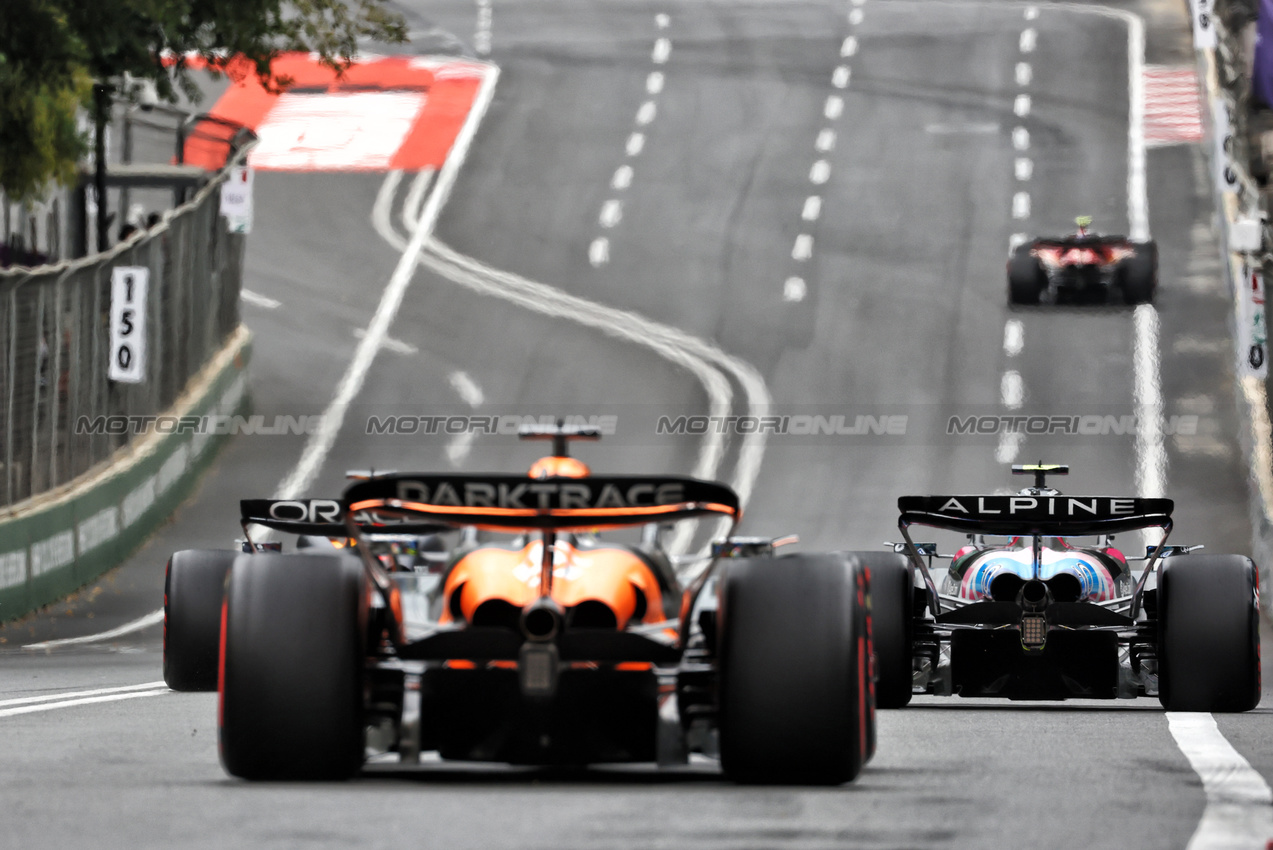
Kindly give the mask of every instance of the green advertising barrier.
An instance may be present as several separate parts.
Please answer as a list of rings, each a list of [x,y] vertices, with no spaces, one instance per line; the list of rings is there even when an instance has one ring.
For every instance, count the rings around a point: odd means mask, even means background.
[[[158,417],[150,433],[109,463],[58,492],[19,504],[0,514],[0,623],[16,619],[62,598],[121,563],[147,539],[188,495],[229,437],[228,421],[216,419],[245,414],[251,402],[247,389],[247,368],[251,350],[251,335],[241,326],[203,369],[168,416]]]

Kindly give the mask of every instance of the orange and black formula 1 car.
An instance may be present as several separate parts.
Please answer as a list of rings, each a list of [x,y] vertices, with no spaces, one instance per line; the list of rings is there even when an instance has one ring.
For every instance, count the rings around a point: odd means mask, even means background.
[[[740,781],[836,784],[852,780],[876,749],[867,569],[851,555],[775,555],[771,541],[732,538],[716,545],[705,570],[683,587],[653,532],[635,546],[606,542],[596,532],[703,517],[739,520],[739,499],[726,485],[678,476],[594,475],[564,452],[565,435],[557,428],[557,452],[536,465],[535,475],[385,474],[354,482],[336,502],[243,501],[242,522],[339,540],[344,548],[220,553],[225,594],[193,591],[190,553],[177,553],[170,562],[164,670],[184,670],[216,646],[222,763],[230,774],[251,779],[347,777],[360,770],[367,749],[394,752],[407,764],[429,750],[446,759],[549,765],[626,762],[685,763],[691,751],[719,756],[725,774]],[[404,566],[376,551],[385,539],[436,534],[440,527],[516,535],[508,545],[480,544],[466,530],[446,561]]]

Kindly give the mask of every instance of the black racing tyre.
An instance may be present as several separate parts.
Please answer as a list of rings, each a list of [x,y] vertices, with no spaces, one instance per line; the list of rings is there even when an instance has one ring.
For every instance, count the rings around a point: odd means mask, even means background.
[[[1007,265],[1008,295],[1010,304],[1037,305],[1040,300],[1040,296],[1047,286],[1047,279],[1041,263],[1032,253],[1029,245],[1021,245],[1012,253]]]
[[[907,557],[897,553],[878,551],[849,552],[868,573],[872,642],[874,647],[876,707],[883,709],[901,708],[909,704],[912,696],[913,646],[913,611],[912,570]]]
[[[874,696],[869,667],[871,649],[867,623],[865,571],[845,556],[824,554],[728,560],[718,586],[719,710],[720,753],[723,771],[734,781],[753,783],[842,784],[855,778],[875,750]]]
[[[184,550],[173,554],[167,563],[164,592],[163,675],[167,686],[176,691],[217,691],[221,610],[225,579],[238,553],[231,550]]]
[[[1154,297],[1157,284],[1157,248],[1154,242],[1135,244],[1135,254],[1119,262],[1119,275],[1125,301],[1129,304],[1151,303]]]
[[[1257,571],[1250,558],[1234,555],[1186,555],[1164,558],[1158,578],[1158,650],[1159,698],[1165,709],[1173,711],[1238,712],[1253,709],[1261,698],[1261,683]]]
[[[367,588],[364,570],[357,560],[340,556],[256,554],[237,558],[227,583],[221,653],[219,741],[223,767],[232,775],[253,780],[308,779],[347,779],[360,769],[364,755],[363,692],[367,611]]]

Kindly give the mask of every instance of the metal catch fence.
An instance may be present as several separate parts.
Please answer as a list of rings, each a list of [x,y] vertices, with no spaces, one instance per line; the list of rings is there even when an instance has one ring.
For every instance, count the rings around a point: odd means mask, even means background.
[[[220,185],[248,153],[244,148],[189,201],[164,215],[162,221],[104,254],[49,266],[0,270],[0,466],[0,508],[61,486],[91,469],[144,433],[141,417],[154,416],[170,408],[187,384],[239,323],[244,236],[228,232],[219,211]],[[119,383],[108,379],[112,270],[119,265],[149,268],[146,332],[147,366],[142,383]],[[103,428],[103,416],[121,424],[121,417],[133,417],[126,428]]]

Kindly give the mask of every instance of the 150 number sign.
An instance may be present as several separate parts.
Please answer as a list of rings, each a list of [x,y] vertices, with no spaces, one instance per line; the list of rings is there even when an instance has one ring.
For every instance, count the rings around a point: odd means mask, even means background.
[[[110,357],[108,376],[113,381],[129,383],[142,383],[145,377],[146,349],[146,316],[149,269],[145,267],[117,267],[112,270],[110,321]]]

